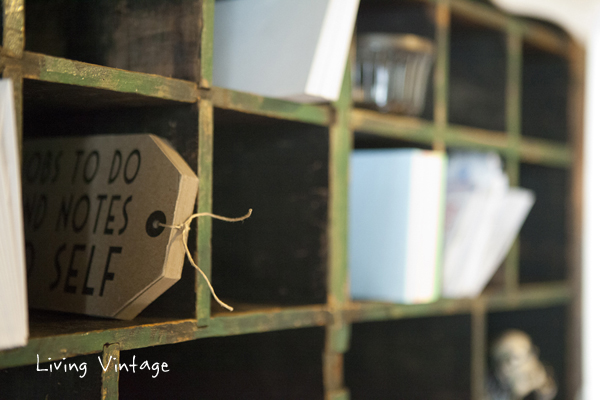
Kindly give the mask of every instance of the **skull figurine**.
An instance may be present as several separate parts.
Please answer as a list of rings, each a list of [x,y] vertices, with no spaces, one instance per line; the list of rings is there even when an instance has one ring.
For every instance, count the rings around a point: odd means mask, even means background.
[[[503,333],[492,345],[491,352],[493,375],[492,379],[494,384],[488,384],[488,399],[493,400],[507,399],[520,400],[533,392],[536,400],[553,400],[557,391],[556,384],[542,363],[539,361],[537,351],[528,335],[520,330],[510,330]]]

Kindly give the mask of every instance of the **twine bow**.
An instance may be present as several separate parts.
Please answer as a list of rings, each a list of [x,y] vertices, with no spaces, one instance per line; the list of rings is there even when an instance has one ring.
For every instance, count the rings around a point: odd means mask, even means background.
[[[186,251],[187,257],[191,264],[199,271],[210,288],[213,298],[224,308],[232,312],[234,308],[228,305],[219,299],[206,274],[199,267],[195,262],[191,254],[187,244],[189,234],[191,227],[191,223],[195,218],[207,216],[220,220],[228,222],[237,222],[242,221],[250,217],[252,213],[252,209],[249,209],[247,214],[238,218],[230,218],[217,215],[208,212],[198,213],[192,215],[182,223],[178,225],[171,225],[160,223],[157,225],[181,231],[183,243]]]

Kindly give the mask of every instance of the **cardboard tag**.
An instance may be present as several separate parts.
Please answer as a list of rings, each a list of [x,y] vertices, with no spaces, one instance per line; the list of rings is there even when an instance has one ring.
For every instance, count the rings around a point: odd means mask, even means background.
[[[180,155],[159,137],[147,134],[135,135],[114,135],[34,140],[25,142],[23,158],[23,195],[28,277],[29,304],[33,307],[124,319],[132,319],[180,278],[185,255],[180,231],[159,226],[158,222],[173,225],[179,224],[192,214],[198,189],[198,179]]]

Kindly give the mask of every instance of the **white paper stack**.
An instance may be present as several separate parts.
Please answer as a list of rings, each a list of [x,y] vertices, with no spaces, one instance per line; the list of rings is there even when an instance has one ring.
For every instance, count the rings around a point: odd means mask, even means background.
[[[0,80],[0,235],[0,349],[6,349],[26,345],[28,336],[28,320],[24,239],[22,216],[20,169],[12,85],[11,80]]]
[[[447,201],[443,274],[443,296],[448,298],[475,297],[481,293],[505,257],[517,235],[535,200],[534,192],[520,188],[510,188],[507,177],[502,171],[499,155],[492,153],[474,153],[458,152],[450,155],[448,165]]]
[[[443,153],[411,149],[354,150],[351,162],[351,171],[349,215],[349,257],[351,296],[355,299],[376,300],[411,304],[434,301],[439,297],[441,282],[441,254],[443,239],[446,173],[446,158]]]
[[[215,86],[300,102],[336,101],[339,96],[358,8],[359,0],[231,0],[215,2],[214,54],[213,61],[214,65],[213,82]]]

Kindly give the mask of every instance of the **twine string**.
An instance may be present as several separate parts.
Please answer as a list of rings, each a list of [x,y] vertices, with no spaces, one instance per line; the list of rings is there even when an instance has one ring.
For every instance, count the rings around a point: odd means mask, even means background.
[[[216,294],[214,289],[205,273],[199,267],[195,262],[191,254],[187,244],[189,234],[191,227],[191,223],[195,218],[207,216],[216,219],[228,222],[237,222],[242,221],[250,217],[252,213],[252,209],[249,209],[248,213],[242,217],[234,218],[223,217],[209,212],[197,213],[192,215],[182,223],[178,225],[169,225],[158,222],[158,225],[161,226],[172,229],[180,230],[182,234],[182,238],[188,259],[193,266],[199,271],[208,285],[214,299],[224,308],[233,312],[233,308],[220,300]]]

